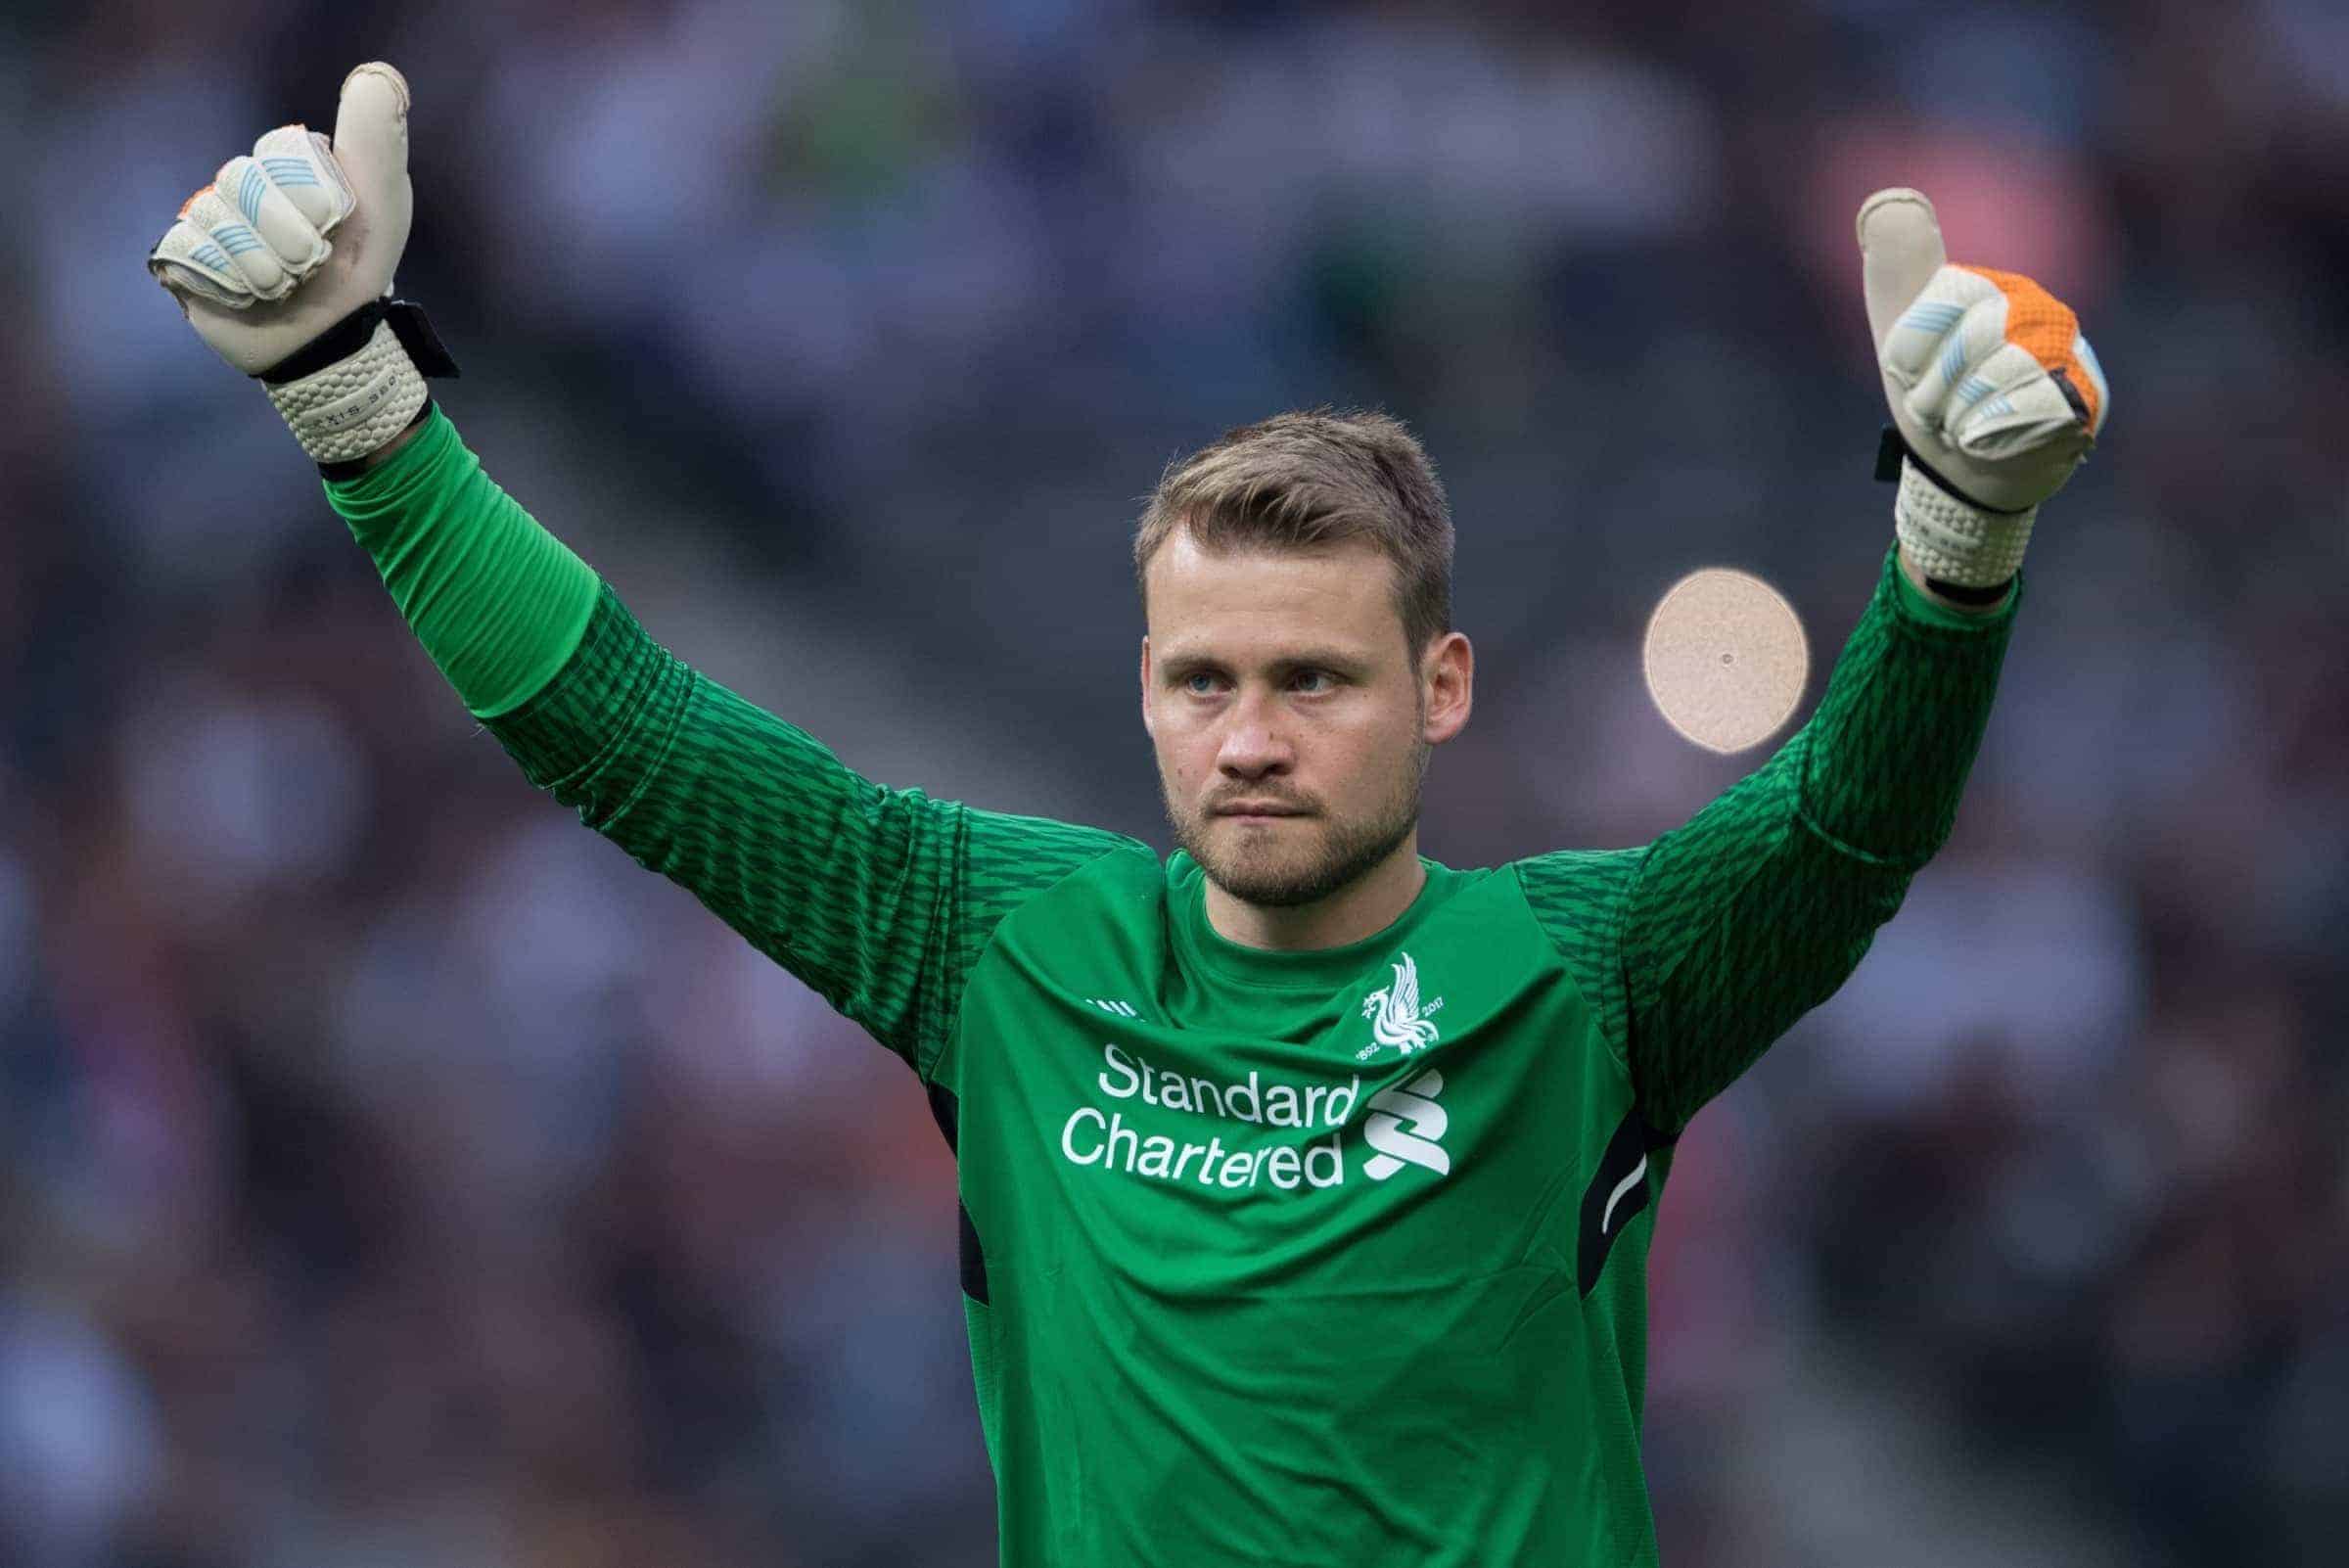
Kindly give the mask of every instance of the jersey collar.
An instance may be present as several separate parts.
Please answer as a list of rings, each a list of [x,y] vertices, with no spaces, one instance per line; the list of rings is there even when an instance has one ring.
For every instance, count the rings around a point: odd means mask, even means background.
[[[1384,930],[1351,944],[1320,949],[1271,950],[1235,944],[1215,931],[1204,908],[1206,874],[1187,852],[1176,850],[1168,860],[1170,921],[1178,949],[1186,961],[1220,979],[1254,989],[1327,993],[1381,962],[1455,892],[1459,874],[1423,855],[1418,856],[1427,876],[1412,903]]]

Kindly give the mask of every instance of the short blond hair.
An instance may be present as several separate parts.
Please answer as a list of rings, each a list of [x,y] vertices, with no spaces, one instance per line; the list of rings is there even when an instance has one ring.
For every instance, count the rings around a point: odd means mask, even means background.
[[[1395,564],[1393,596],[1414,665],[1433,639],[1451,629],[1451,580],[1454,536],[1445,492],[1422,446],[1401,422],[1381,412],[1323,408],[1286,413],[1228,431],[1208,446],[1169,464],[1140,518],[1132,544],[1136,582],[1146,610],[1146,571],[1155,553],[1177,529],[1186,530],[1201,549],[1213,553],[1251,548],[1293,550],[1365,537]]]

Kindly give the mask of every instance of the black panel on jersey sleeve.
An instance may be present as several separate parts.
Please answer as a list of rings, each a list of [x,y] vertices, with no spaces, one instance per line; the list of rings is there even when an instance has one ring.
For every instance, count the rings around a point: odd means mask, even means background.
[[[1648,1207],[1653,1193],[1653,1176],[1646,1164],[1648,1152],[1674,1142],[1673,1137],[1650,1127],[1634,1110],[1619,1125],[1586,1191],[1582,1205],[1578,1253],[1578,1280],[1581,1293],[1587,1297],[1596,1284],[1614,1241],[1635,1216]]]
[[[983,1305],[990,1304],[984,1252],[975,1224],[966,1205],[958,1204],[959,1223],[958,1250],[961,1288],[966,1296]],[[959,1099],[943,1085],[933,1082],[926,1086],[931,1111],[951,1152],[958,1152]]]
[[[925,1085],[931,1111],[948,1146],[950,1153],[957,1153],[959,1101],[956,1095],[941,1084],[933,1082]]]

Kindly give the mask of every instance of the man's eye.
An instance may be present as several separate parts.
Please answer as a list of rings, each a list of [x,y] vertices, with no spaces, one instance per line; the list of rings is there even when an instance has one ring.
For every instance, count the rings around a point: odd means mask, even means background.
[[[1316,669],[1305,669],[1297,672],[1292,678],[1293,683],[1307,695],[1323,695],[1334,689],[1337,681],[1332,672]],[[1182,677],[1182,688],[1191,695],[1206,696],[1215,694],[1220,678],[1211,672],[1197,671]]]

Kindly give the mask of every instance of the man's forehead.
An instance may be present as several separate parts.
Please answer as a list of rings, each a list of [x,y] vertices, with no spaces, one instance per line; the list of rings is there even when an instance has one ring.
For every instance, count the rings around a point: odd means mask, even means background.
[[[1395,620],[1392,563],[1369,540],[1354,539],[1300,549],[1244,548],[1213,552],[1202,550],[1186,531],[1176,531],[1148,565],[1146,612],[1154,644],[1171,653],[1181,642],[1244,638],[1252,642],[1286,637],[1318,643],[1373,641],[1384,636]]]

